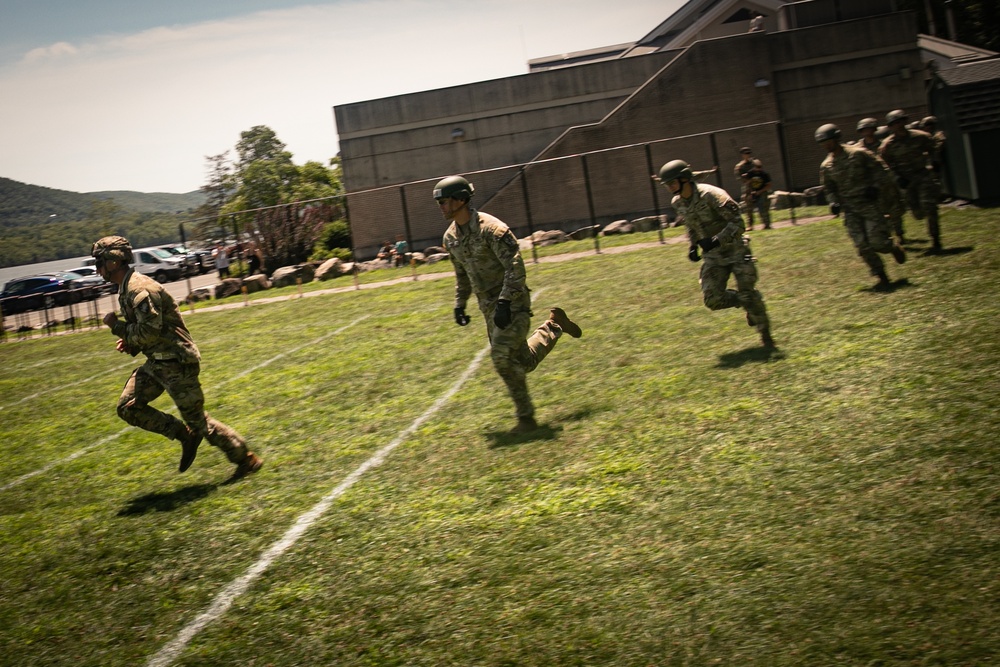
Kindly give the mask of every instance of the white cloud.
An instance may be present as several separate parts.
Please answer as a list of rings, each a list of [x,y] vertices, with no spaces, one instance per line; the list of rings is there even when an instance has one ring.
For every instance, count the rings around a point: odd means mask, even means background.
[[[255,125],[269,125],[294,154],[296,162],[325,161],[337,153],[333,105],[524,73],[527,58],[639,38],[659,21],[659,4],[649,0],[631,13],[607,9],[603,1],[586,10],[583,2],[514,0],[467,5],[456,13],[455,5],[438,0],[380,0],[263,12],[229,20],[157,28],[129,35],[111,35],[32,50],[16,65],[0,69],[0,86],[7,101],[0,110],[0,175],[39,185],[81,191],[120,189],[181,192],[198,188],[205,180],[204,156],[233,148],[241,132]],[[609,18],[643,26],[626,35],[609,31]],[[573,12],[573,30],[558,28],[568,24],[567,12]]]

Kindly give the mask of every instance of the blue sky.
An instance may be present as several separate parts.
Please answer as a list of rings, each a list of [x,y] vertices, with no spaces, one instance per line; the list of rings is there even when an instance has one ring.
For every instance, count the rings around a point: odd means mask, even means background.
[[[36,185],[81,192],[108,190],[185,192],[198,189],[206,180],[206,157],[233,149],[242,131],[261,124],[271,127],[300,164],[310,159],[325,162],[339,151],[332,109],[335,105],[521,74],[531,58],[637,40],[674,12],[682,0],[632,0],[615,3],[596,0],[318,0],[311,3],[291,0],[0,0],[0,176]]]

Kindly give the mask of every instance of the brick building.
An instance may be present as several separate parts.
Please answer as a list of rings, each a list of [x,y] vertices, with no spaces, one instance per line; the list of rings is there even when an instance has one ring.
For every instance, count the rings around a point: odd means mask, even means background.
[[[698,169],[720,165],[717,183],[734,194],[739,190],[731,171],[741,145],[752,145],[779,189],[800,190],[816,184],[822,155],[812,136],[817,125],[836,122],[850,135],[858,118],[883,115],[892,108],[905,108],[916,118],[927,113],[927,74],[913,13],[893,11],[893,0],[815,0],[784,5],[768,0],[692,0],[637,42],[530,61],[528,74],[449,88],[336,106],[335,113],[355,251],[359,257],[373,256],[380,242],[403,233],[416,250],[439,242],[444,226],[429,194],[434,181],[453,172],[465,175],[477,186],[475,205],[502,218],[521,236],[535,229],[570,229],[659,213],[663,202],[649,176],[666,160],[681,157]],[[766,31],[747,32],[753,11],[764,15]]]

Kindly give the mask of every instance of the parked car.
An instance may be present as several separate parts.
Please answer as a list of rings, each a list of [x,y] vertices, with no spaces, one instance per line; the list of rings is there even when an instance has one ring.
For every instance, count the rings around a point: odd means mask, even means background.
[[[164,283],[170,281],[178,280],[184,276],[184,265],[182,261],[169,252],[158,247],[147,247],[149,248],[133,249],[134,260],[131,266],[138,272],[154,278],[157,282]]]
[[[96,285],[102,293],[109,294],[117,293],[119,287],[114,283],[106,281],[97,274],[96,268],[92,265],[73,268],[69,270],[69,273],[77,274],[81,276],[87,285]]]
[[[187,276],[195,275],[200,272],[200,260],[187,248],[181,244],[173,244],[160,247],[170,253],[184,264],[184,275]]]
[[[5,315],[11,315],[49,307],[60,306],[81,300],[80,294],[69,291],[76,287],[69,274],[45,274],[15,279],[6,283],[0,295],[0,307]]]

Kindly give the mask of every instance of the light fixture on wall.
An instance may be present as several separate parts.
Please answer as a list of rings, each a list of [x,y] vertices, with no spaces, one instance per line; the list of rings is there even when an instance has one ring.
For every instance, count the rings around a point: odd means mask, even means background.
[[[762,88],[770,85],[770,81],[764,78],[760,78],[755,81],[754,86],[757,88]]]
[[[452,140],[457,141],[463,139],[465,135],[465,133],[463,129],[459,127],[452,129],[450,135]]]

